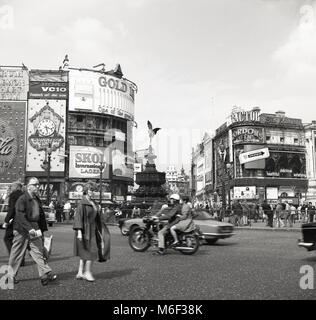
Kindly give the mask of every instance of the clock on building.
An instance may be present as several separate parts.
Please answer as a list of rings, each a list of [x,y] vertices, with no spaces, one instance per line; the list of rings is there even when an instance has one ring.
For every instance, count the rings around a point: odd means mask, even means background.
[[[42,136],[48,136],[52,135],[55,131],[56,127],[55,123],[52,120],[48,119],[43,119],[38,125],[37,129],[39,134]]]

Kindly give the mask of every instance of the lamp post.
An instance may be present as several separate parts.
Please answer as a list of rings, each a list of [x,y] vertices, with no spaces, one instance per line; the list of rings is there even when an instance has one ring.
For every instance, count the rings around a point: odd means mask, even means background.
[[[99,166],[100,174],[100,187],[99,185],[100,189],[100,207],[102,203],[102,177],[103,169],[105,168],[105,164],[104,162],[100,162]]]
[[[223,141],[221,141],[218,147],[218,153],[220,157],[221,163],[221,174],[222,192],[222,209],[221,220],[224,220],[226,208],[226,192],[224,175],[225,171],[225,158],[226,152],[225,147],[223,143]]]
[[[47,173],[47,191],[46,198],[47,206],[49,206],[50,202],[50,181],[51,163],[51,153],[52,155],[51,140],[45,150],[45,160],[44,160],[42,165],[41,166]],[[46,157],[47,155],[47,159],[46,161]]]

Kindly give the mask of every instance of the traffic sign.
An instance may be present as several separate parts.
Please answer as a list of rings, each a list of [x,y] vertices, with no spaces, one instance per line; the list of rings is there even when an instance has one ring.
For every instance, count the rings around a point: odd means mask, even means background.
[[[241,164],[262,159],[267,158],[270,156],[268,148],[263,148],[261,149],[253,150],[248,152],[242,153],[239,155],[239,159]]]

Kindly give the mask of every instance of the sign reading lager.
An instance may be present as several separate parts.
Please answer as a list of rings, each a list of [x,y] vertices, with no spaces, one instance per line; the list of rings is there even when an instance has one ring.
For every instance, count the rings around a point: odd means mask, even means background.
[[[89,179],[91,178],[95,178],[99,179],[100,175],[100,163],[103,163],[105,166],[102,174],[102,178],[107,179],[109,178],[109,172],[108,149],[100,147],[74,146],[70,146],[69,174],[69,178],[85,178]]]

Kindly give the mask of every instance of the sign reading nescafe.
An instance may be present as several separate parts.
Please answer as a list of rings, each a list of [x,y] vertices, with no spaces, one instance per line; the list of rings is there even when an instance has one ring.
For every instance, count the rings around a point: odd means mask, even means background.
[[[50,99],[68,99],[68,84],[65,82],[46,82],[32,81],[31,83],[30,81],[29,94],[29,98]]]

